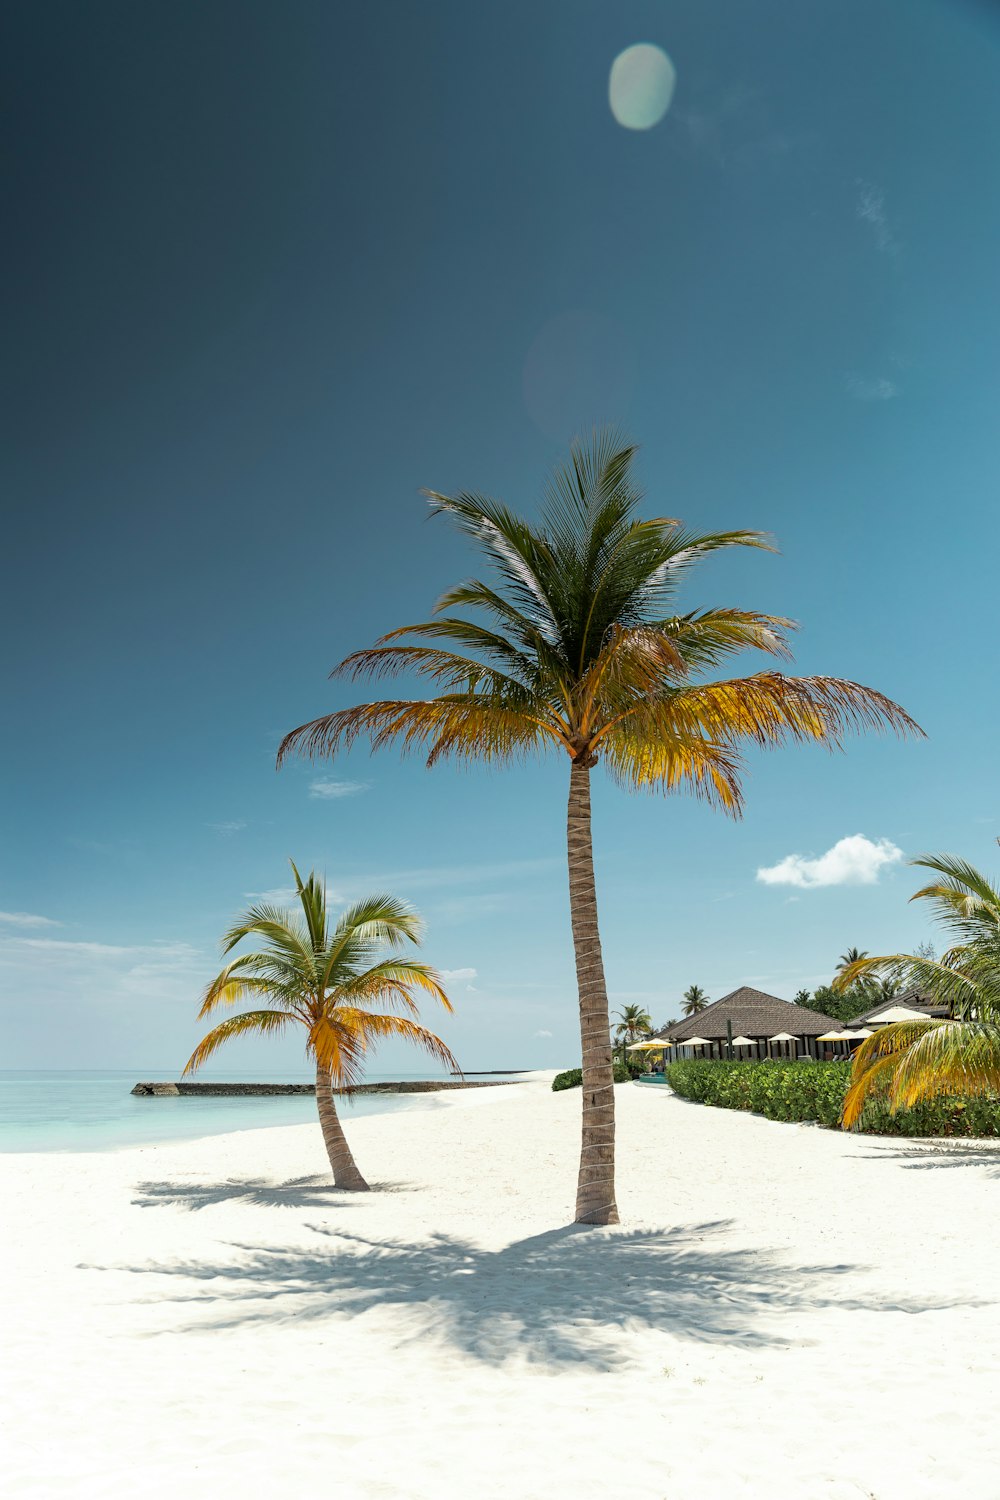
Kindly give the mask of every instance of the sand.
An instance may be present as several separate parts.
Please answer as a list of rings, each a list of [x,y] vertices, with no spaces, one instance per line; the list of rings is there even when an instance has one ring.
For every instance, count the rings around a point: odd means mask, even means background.
[[[580,1096],[538,1083],[421,1099],[405,1112],[348,1123],[359,1162],[380,1190],[362,1197],[329,1190],[318,1127],[293,1126],[99,1154],[0,1157],[4,1212],[0,1493],[5,1497],[353,1497],[662,1497],[793,1500],[989,1500],[1000,1495],[995,1409],[1000,1343],[996,1287],[1000,1148],[866,1139],[699,1107],[639,1084],[618,1087],[621,1228],[595,1231],[571,1227]]]

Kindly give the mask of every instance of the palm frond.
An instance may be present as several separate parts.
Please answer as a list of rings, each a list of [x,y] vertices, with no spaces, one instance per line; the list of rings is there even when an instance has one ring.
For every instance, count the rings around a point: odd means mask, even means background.
[[[184,1075],[197,1070],[222,1046],[234,1037],[252,1033],[266,1035],[284,1031],[289,1025],[297,1023],[298,1018],[284,1012],[273,1010],[259,1010],[245,1013],[224,1020],[205,1036],[195,1049],[183,1070]]]
[[[339,1018],[343,1027],[357,1037],[365,1050],[384,1039],[400,1039],[406,1041],[455,1072],[461,1072],[456,1059],[445,1043],[428,1029],[405,1017],[388,1014],[376,1014],[345,1006],[340,1008]]]
[[[344,997],[356,1002],[360,999],[375,1002],[383,999],[401,1001],[411,1013],[416,1013],[416,1005],[407,991],[412,988],[421,990],[436,1000],[450,1013],[453,1007],[441,984],[438,972],[428,965],[418,962],[387,959],[372,966],[343,985],[342,990]]]
[[[529,755],[553,744],[567,749],[568,741],[556,726],[491,701],[474,693],[449,695],[433,700],[400,700],[375,702],[336,712],[293,730],[283,741],[278,752],[278,765],[295,752],[313,759],[333,757],[339,749],[348,749],[362,737],[369,738],[373,751],[398,742],[403,753],[418,751],[426,753],[428,766],[445,757],[502,762]]]

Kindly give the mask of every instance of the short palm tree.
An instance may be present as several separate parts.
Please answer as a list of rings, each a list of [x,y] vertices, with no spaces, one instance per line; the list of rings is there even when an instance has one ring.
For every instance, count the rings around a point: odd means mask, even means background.
[[[623,1006],[614,1019],[618,1022],[614,1032],[614,1037],[621,1045],[623,1062],[627,1046],[647,1035],[652,1031],[652,1021],[650,1015],[641,1005],[633,1003]]]
[[[857,1122],[870,1099],[885,1098],[893,1112],[937,1095],[1000,1094],[1000,889],[966,861],[952,856],[923,856],[912,863],[941,877],[917,891],[911,899],[928,901],[955,940],[938,961],[927,943],[916,953],[861,958],[834,981],[838,989],[879,976],[898,986],[902,980],[927,990],[950,1007],[954,1019],[907,1022],[882,1028],[857,1049],[842,1120],[846,1129]]]
[[[675,614],[677,586],[693,563],[722,548],[767,546],[762,534],[746,531],[698,534],[667,518],[639,518],[640,495],[632,476],[634,448],[607,431],[572,447],[570,459],[549,482],[539,521],[532,523],[499,502],[473,494],[429,494],[435,513],[445,514],[472,540],[494,572],[492,580],[470,580],[446,591],[432,620],[396,630],[343,661],[338,673],[376,679],[410,672],[431,685],[433,697],[384,699],[336,711],[292,730],[279,749],[279,763],[292,752],[328,758],[365,736],[376,749],[398,740],[405,750],[422,749],[430,766],[448,757],[502,764],[553,748],[570,760],[567,829],[570,906],[578,985],[583,1067],[582,1141],[576,1221],[602,1225],[618,1221],[614,1184],[614,1100],[608,1001],[599,933],[591,831],[591,771],[600,762],[624,788],[671,792],[685,787],[735,816],[741,809],[741,745],[774,746],[789,740],[839,743],[845,732],[865,727],[914,731],[916,726],[898,705],[871,689],[830,677],[794,678],[773,670],[721,681],[697,681],[733,654],[749,649],[787,657],[788,620],[728,607]],[[454,610],[478,611],[472,620]]]
[[[703,988],[697,985],[692,985],[683,993],[683,1015],[690,1018],[704,1010],[709,1002],[707,994]]]
[[[301,915],[263,904],[251,906],[226,933],[223,952],[228,953],[248,936],[261,940],[262,946],[231,961],[207,988],[198,1019],[250,999],[259,1007],[223,1020],[204,1037],[183,1071],[194,1072],[229,1039],[249,1034],[272,1035],[299,1025],[304,1028],[307,1054],[314,1061],[319,1119],[336,1187],[364,1192],[368,1187],[355,1162],[336,1111],[333,1090],[358,1082],[367,1053],[385,1038],[400,1038],[417,1046],[438,1061],[457,1069],[457,1064],[446,1044],[415,1020],[419,1013],[413,991],[423,991],[451,1011],[451,1006],[432,967],[396,956],[404,943],[419,943],[422,929],[420,919],[407,905],[388,895],[373,895],[351,906],[334,922],[328,913],[325,889],[313,872],[304,883],[292,863]]]

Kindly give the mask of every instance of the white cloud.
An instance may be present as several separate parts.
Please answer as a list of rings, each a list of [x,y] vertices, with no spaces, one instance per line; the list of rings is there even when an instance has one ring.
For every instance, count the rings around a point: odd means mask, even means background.
[[[97,942],[42,938],[9,938],[0,943],[0,953],[14,954],[39,953],[55,957],[149,959],[170,963],[177,961],[186,962],[198,956],[198,950],[185,943],[162,943],[131,945],[119,945]]]
[[[867,377],[857,374],[852,374],[847,377],[846,386],[848,393],[858,400],[869,402],[882,402],[890,400],[900,393],[896,383],[885,377]]]
[[[554,1034],[549,1030],[542,1029],[533,1034],[537,1038],[551,1038]]]
[[[59,927],[61,923],[43,916],[24,912],[6,912],[0,911],[0,923],[26,928]]]
[[[309,795],[311,799],[328,800],[334,800],[354,796],[369,789],[369,783],[342,780],[326,779],[311,782],[309,788]]]
[[[233,820],[229,821],[210,823],[206,825],[223,836],[230,836],[245,829],[248,826],[245,820]]]
[[[465,967],[454,969],[445,969],[440,971],[441,978],[446,981],[452,981],[465,979],[469,980],[477,978],[477,970],[473,967]]]
[[[809,857],[798,854],[789,854],[772,867],[762,867],[757,870],[756,880],[769,885],[786,885],[806,889],[844,885],[874,885],[883,867],[894,864],[903,858],[903,852],[887,839],[872,841],[860,833],[840,840],[820,857]]]
[[[877,247],[881,252],[891,254],[895,252],[897,248],[885,209],[883,191],[874,184],[859,182],[859,195],[856,208],[858,218],[871,225]]]

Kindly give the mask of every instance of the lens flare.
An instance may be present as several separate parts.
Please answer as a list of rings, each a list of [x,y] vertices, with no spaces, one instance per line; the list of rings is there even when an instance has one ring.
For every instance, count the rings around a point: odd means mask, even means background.
[[[662,120],[670,105],[676,82],[676,71],[668,55],[660,47],[647,43],[640,43],[627,48],[616,57],[610,70],[609,99],[611,110],[617,122],[626,128],[634,130],[648,130]]]

